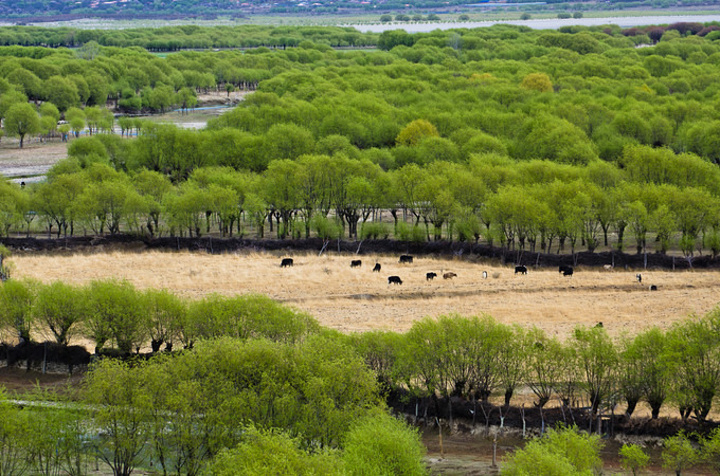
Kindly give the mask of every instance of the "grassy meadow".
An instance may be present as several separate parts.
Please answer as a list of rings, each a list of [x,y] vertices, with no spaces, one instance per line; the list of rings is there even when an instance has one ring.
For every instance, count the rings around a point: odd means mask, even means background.
[[[12,257],[15,277],[31,277],[44,282],[59,280],[74,284],[115,277],[128,280],[139,288],[165,288],[185,297],[196,298],[215,292],[225,295],[244,293],[260,293],[313,315],[324,325],[346,332],[380,329],[406,332],[418,318],[447,314],[476,315],[487,313],[504,323],[535,326],[565,338],[577,324],[592,326],[601,321],[611,335],[634,334],[650,326],[666,328],[692,314],[702,314],[716,307],[720,294],[720,276],[717,271],[619,270],[577,269],[573,277],[562,277],[555,268],[530,269],[527,275],[515,275],[513,268],[467,261],[416,257],[414,264],[399,265],[395,256],[362,256],[363,267],[351,269],[350,262],[356,255],[337,255],[291,254],[296,264],[291,268],[280,268],[280,255],[264,253],[213,255],[187,252],[142,251],[60,255],[18,254]],[[389,285],[386,278],[391,275],[401,276],[403,285]],[[427,281],[424,275],[432,270],[439,275],[434,281]],[[440,275],[445,272],[456,272],[457,278],[445,280]],[[377,260],[383,266],[380,274],[370,271]],[[636,272],[642,272],[642,285],[635,278]],[[658,291],[648,291],[651,284],[658,286]],[[482,279],[482,270],[488,271],[488,279]]]

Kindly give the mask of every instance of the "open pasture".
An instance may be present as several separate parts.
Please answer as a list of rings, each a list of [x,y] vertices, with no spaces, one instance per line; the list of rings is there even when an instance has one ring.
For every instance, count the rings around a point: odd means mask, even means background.
[[[413,264],[399,264],[397,256],[287,254],[294,258],[294,267],[280,268],[281,256],[269,253],[211,255],[196,252],[147,252],[116,252],[66,255],[16,255],[11,258],[15,277],[30,277],[45,282],[57,280],[75,284],[115,277],[128,280],[140,288],[165,288],[187,298],[199,298],[213,292],[228,295],[239,293],[260,293],[311,314],[324,325],[346,332],[380,329],[405,331],[419,318],[454,313],[469,315],[490,314],[501,322],[540,327],[564,337],[578,324],[591,325],[602,322],[612,336],[627,332],[632,334],[650,326],[665,328],[693,313],[702,314],[714,308],[720,300],[720,274],[715,271],[696,271],[642,270],[642,285],[634,278],[638,270],[577,269],[572,277],[563,277],[556,268],[529,269],[528,275],[515,275],[513,267],[490,266],[463,260],[436,259],[416,256]],[[402,277],[403,285],[387,284],[390,275]],[[351,268],[351,260],[362,258],[362,266]],[[425,280],[429,271],[439,275],[432,281]],[[371,270],[377,261],[383,266],[379,273]],[[442,274],[457,273],[453,279],[443,279]],[[648,291],[651,284],[658,286],[658,291]],[[489,272],[484,280],[481,271]]]

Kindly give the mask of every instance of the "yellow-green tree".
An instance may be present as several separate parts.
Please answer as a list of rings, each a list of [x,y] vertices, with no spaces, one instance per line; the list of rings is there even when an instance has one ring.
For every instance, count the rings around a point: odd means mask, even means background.
[[[436,127],[431,123],[424,119],[417,119],[408,124],[398,135],[396,138],[396,144],[406,146],[414,146],[427,137],[440,137]]]

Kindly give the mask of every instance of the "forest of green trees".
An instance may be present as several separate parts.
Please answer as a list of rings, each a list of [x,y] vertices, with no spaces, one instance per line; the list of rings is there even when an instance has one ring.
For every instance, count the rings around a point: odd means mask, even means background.
[[[551,32],[508,26],[411,35],[398,30],[381,34],[377,45],[384,51],[335,51],[324,43],[303,42],[293,49],[175,53],[161,59],[137,48],[106,48],[90,42],[78,50],[7,47],[0,59],[0,109],[7,136],[70,137],[69,160],[57,164],[44,183],[23,189],[6,182],[0,205],[0,234],[31,230],[74,234],[127,232],[152,235],[265,234],[265,227],[282,238],[308,236],[367,238],[478,240],[540,251],[635,247],[636,251],[679,249],[688,257],[699,251],[720,252],[720,216],[717,212],[720,123],[718,112],[719,27],[687,23],[642,29],[572,27]],[[116,120],[122,134],[112,134],[114,122],[104,104],[128,111],[192,108],[199,90],[258,89],[233,110],[210,122],[206,130],[190,131],[124,117]],[[34,114],[38,121],[17,121]]]

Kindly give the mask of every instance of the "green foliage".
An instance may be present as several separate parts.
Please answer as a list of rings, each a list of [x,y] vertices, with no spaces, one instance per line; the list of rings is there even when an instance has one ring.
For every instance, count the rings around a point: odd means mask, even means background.
[[[603,445],[599,436],[582,433],[575,427],[556,429],[550,429],[546,436],[533,440],[509,457],[501,472],[504,475],[528,475],[532,474],[555,475],[585,475],[590,476],[600,469],[602,464],[599,453]]]
[[[397,240],[403,241],[418,242],[422,242],[426,241],[426,231],[422,227],[418,226],[413,226],[403,222],[400,222],[396,225],[394,235]]]
[[[0,283],[0,332],[14,341],[18,339],[22,342],[29,342],[32,340],[31,335],[31,330],[33,326],[33,316],[32,309],[36,299],[38,286],[38,282],[27,280],[19,280],[11,279]]]
[[[309,453],[300,448],[300,442],[280,431],[266,430],[261,430],[250,427],[244,429],[242,442],[234,448],[221,451],[208,468],[208,474],[223,476],[230,476],[240,474],[251,476],[262,476],[270,474],[277,474],[301,476],[307,475],[312,476],[343,474],[342,463],[337,453],[325,451],[318,453]]]
[[[650,456],[644,452],[640,446],[633,444],[624,444],[620,450],[621,464],[623,468],[632,472],[633,476],[637,476],[642,470],[648,466],[650,460]]]
[[[426,475],[427,471],[422,460],[425,453],[425,448],[421,441],[417,430],[409,427],[403,422],[381,411],[366,415],[363,420],[358,422],[348,431],[343,440],[343,449],[342,458],[349,475],[382,475],[386,476],[397,475]]]
[[[586,328],[578,327],[573,332],[573,346],[576,350],[577,362],[581,376],[583,386],[588,394],[588,398],[591,404],[593,414],[595,414],[600,406],[609,395],[615,379],[613,373],[617,366],[618,358],[616,349],[612,341],[603,327]]]
[[[532,73],[523,78],[521,85],[522,88],[541,92],[553,92],[553,86],[551,81],[547,74],[541,73]]]
[[[664,439],[662,455],[663,463],[664,468],[674,471],[679,476],[683,471],[692,467],[698,462],[699,456],[693,444],[683,430],[675,436]]]
[[[24,139],[26,135],[33,134],[40,131],[40,119],[34,107],[26,103],[19,103],[11,105],[4,114],[3,125],[6,135],[10,137],[18,137],[20,140],[19,147],[23,148]]]
[[[437,137],[439,134],[435,126],[428,121],[423,119],[418,119],[413,121],[409,124],[400,132],[396,138],[397,145],[412,146],[418,145],[423,139],[430,137]]]
[[[0,283],[4,282],[10,278],[10,268],[9,263],[5,261],[11,254],[10,250],[6,247],[4,245],[0,245]]]
[[[77,46],[88,44],[79,54],[62,48],[2,47],[0,68],[7,80],[0,82],[0,115],[29,100],[39,85],[42,104],[41,134],[73,131],[77,138],[86,127],[93,139],[72,141],[70,152],[86,168],[103,162],[124,173],[110,181],[93,179],[82,187],[43,187],[37,220],[51,233],[95,232],[187,235],[265,233],[268,216],[279,217],[278,238],[313,236],[312,217],[335,215],[351,240],[360,236],[358,228],[380,209],[402,208],[411,227],[399,225],[396,235],[415,241],[433,239],[502,240],[510,247],[546,250],[553,242],[586,243],[588,250],[622,248],[625,229],[642,250],[666,252],[678,244],[689,260],[699,251],[717,251],[712,219],[718,196],[718,126],[711,100],[718,45],[694,27],[630,29],[567,26],[554,33],[500,24],[494,27],[410,34],[400,30],[364,35],[341,28],[300,28],[230,27],[214,30],[201,27],[110,32],[40,29],[4,29],[6,42]],[[207,130],[193,131],[126,118],[121,121],[122,138],[96,132],[111,130],[112,120],[102,106],[106,97],[127,111],[161,110],[175,104],[190,109],[200,92],[231,87],[254,92],[231,111],[209,122]],[[0,197],[0,230],[3,234],[25,231],[26,192]],[[189,179],[198,169],[230,166],[243,177],[209,186]],[[146,170],[165,176],[173,185],[150,197],[134,182]],[[536,208],[534,217],[515,212],[496,224],[485,206],[493,202]],[[221,47],[222,51],[182,51],[159,58],[139,48],[119,48],[130,43],[156,50]],[[609,194],[622,183],[643,184],[648,193]],[[328,47],[376,44],[383,51],[335,51]],[[504,187],[519,194],[515,202],[493,196]],[[516,161],[484,163],[489,154],[513,157]],[[554,180],[560,182],[551,198],[539,190]],[[77,161],[62,164],[52,175],[74,171]],[[231,45],[276,47],[239,51],[225,49]],[[637,42],[660,40],[651,48],[632,49]],[[616,243],[598,244],[600,229]],[[412,163],[422,167],[411,172],[394,173]],[[322,160],[305,161],[305,154],[324,154]],[[136,141],[123,140],[127,131],[140,134]],[[64,110],[66,123],[58,126],[54,119]],[[549,162],[574,165],[569,168],[549,166]],[[657,236],[658,241],[647,244],[647,236]],[[381,236],[370,227],[365,235]],[[317,229],[325,237],[338,234]]]
[[[57,281],[47,285],[40,285],[38,289],[32,312],[37,323],[42,325],[50,330],[56,342],[61,345],[67,345],[70,339],[79,332],[79,327],[83,324],[81,319],[87,315],[86,304],[86,296],[83,291],[75,287]]]
[[[387,239],[391,232],[391,230],[388,224],[379,222],[366,222],[362,224],[360,232],[360,239]]]
[[[716,473],[720,474],[720,429],[713,429],[708,436],[700,439],[700,460],[705,464],[710,465],[715,472]]]
[[[87,336],[94,341],[98,350],[102,348],[108,341],[112,340],[119,350],[126,353],[133,352],[146,342],[148,326],[147,322],[148,318],[144,308],[141,296],[129,282],[125,281],[111,280],[107,281],[93,281],[87,288],[87,314],[85,321]]]

